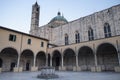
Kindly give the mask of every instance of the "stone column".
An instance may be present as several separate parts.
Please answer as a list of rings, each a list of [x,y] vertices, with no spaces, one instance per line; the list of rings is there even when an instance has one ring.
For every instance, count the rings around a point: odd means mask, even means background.
[[[95,66],[98,66],[97,60],[97,56],[95,52],[94,54]]]
[[[120,49],[119,51],[120,47],[119,49],[119,44],[118,40],[116,40],[116,44],[118,57],[119,67],[120,65]]]
[[[76,62],[76,68],[78,68],[78,51],[76,47],[75,48],[75,52],[76,56],[75,54]]]
[[[66,67],[64,65],[64,57],[65,56],[61,55],[61,70],[64,70],[62,71],[66,70]]]
[[[52,57],[51,55],[50,61],[50,65],[52,68]]]
[[[33,65],[34,68],[36,65],[36,56],[34,56]]]
[[[73,67],[73,71],[79,71],[78,68],[79,68],[78,63],[78,55],[75,55],[76,62],[76,66]]]
[[[76,67],[78,67],[78,55],[76,55]]]
[[[17,73],[18,72],[22,72],[23,71],[23,67],[20,67],[20,61],[21,55],[19,53],[17,63],[17,68],[15,68],[14,67],[14,72],[16,72],[16,70],[15,69],[17,69]]]
[[[94,59],[95,66],[91,67],[91,71],[94,72],[101,72],[102,71],[102,67],[100,66],[98,66],[97,53],[96,54],[95,44],[93,44],[93,47]]]
[[[73,71],[81,71],[81,68],[79,67],[78,60],[78,52],[77,47],[75,47],[75,51],[76,55],[75,54],[76,62],[76,66],[74,66]]]
[[[116,40],[116,44],[118,57],[118,63],[119,65],[115,67],[114,68],[115,72],[120,72],[120,51],[119,44],[118,40]]]
[[[19,68],[20,60],[20,55],[18,55],[17,64],[18,69]]]
[[[120,65],[120,52],[118,52],[118,57],[119,67]]]
[[[119,65],[114,67],[115,72],[120,72],[120,52],[118,50],[118,59]]]
[[[61,57],[61,63],[62,69],[64,65],[63,60],[63,54]]]
[[[46,54],[46,66],[48,66],[48,54]]]
[[[20,59],[20,55],[18,54],[17,64],[14,68],[13,72],[19,72],[19,67]]]
[[[94,54],[95,66],[93,67],[91,67],[91,71],[94,72],[101,72],[102,71],[102,67],[100,66],[98,66],[97,54],[95,52]]]
[[[35,54],[33,62],[33,66],[31,67],[31,71],[37,71],[38,69],[38,67],[36,67],[36,56]]]
[[[93,50],[95,63],[95,66],[98,66],[97,61],[97,56],[95,48],[95,44],[93,44]]]

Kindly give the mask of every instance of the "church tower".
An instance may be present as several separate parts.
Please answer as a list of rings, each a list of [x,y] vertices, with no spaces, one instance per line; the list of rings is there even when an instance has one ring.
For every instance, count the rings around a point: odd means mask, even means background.
[[[34,4],[33,3],[32,10],[31,21],[30,34],[33,34],[34,35],[39,26],[39,17],[40,7],[37,2]]]

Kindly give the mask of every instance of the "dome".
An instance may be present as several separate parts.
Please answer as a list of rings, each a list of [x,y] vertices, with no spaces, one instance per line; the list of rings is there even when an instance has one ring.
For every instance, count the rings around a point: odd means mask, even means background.
[[[55,27],[68,23],[68,22],[64,17],[63,15],[62,17],[60,12],[58,12],[56,17],[55,17],[48,23],[51,24],[52,27]]]
[[[64,17],[63,15],[62,17],[60,12],[57,13],[59,14],[50,21],[50,22],[59,21],[63,21],[67,23],[68,22]]]

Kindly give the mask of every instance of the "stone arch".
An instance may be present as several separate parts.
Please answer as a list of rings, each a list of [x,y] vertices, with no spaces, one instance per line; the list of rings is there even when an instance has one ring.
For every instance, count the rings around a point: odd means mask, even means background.
[[[83,70],[90,70],[93,65],[94,67],[94,55],[93,51],[90,47],[86,46],[83,46],[79,49],[78,54],[78,64],[82,69]]]
[[[98,65],[102,67],[102,70],[109,71],[113,71],[114,69],[114,67],[119,65],[117,51],[115,47],[113,47],[115,46],[109,43],[103,43],[99,45],[97,49],[97,53]]]
[[[18,53],[16,49],[11,47],[6,47],[8,48],[5,48],[1,51],[0,56],[2,60],[2,71],[13,71],[14,67],[17,65]]]
[[[66,70],[73,70],[73,67],[76,66],[76,61],[75,57],[76,55],[74,51],[75,50],[70,49],[72,48],[67,48],[69,49],[64,50],[63,54],[64,62],[64,66],[66,66]]]
[[[61,53],[57,50],[56,50],[51,54],[53,54],[52,59],[52,66],[54,66],[56,70],[59,70],[59,66],[61,65]]]
[[[21,53],[20,62],[20,66],[22,66],[24,71],[29,71],[33,65],[34,55],[33,51],[29,49],[27,49],[23,50],[23,52]]]
[[[45,52],[41,51],[37,53],[36,58],[36,65],[38,66],[38,70],[39,70],[44,66],[46,66],[46,56]]]
[[[112,45],[117,51],[116,47],[117,46],[112,43],[108,42],[104,42],[100,43],[100,44],[96,46],[96,53],[98,49],[102,44],[108,44]]]

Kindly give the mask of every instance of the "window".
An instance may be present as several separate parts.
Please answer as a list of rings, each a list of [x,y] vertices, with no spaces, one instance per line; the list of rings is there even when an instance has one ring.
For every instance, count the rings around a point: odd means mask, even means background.
[[[78,43],[80,42],[80,36],[78,32],[79,31],[76,31],[75,36],[75,42]]]
[[[14,41],[15,43],[16,39],[16,35],[10,34],[9,37],[9,41]]]
[[[110,25],[107,23],[105,23],[104,26],[104,32],[105,38],[110,37],[111,37],[111,32]]]
[[[36,11],[39,11],[39,8],[36,8]]]
[[[31,39],[28,39],[28,44],[31,44]]]
[[[93,29],[91,28],[89,28],[88,33],[88,37],[90,41],[93,40],[94,40],[94,36]]]
[[[41,47],[44,47],[44,42],[41,42]]]
[[[65,34],[65,45],[68,45],[69,44],[68,40],[69,42],[68,37],[68,36],[69,35]]]

